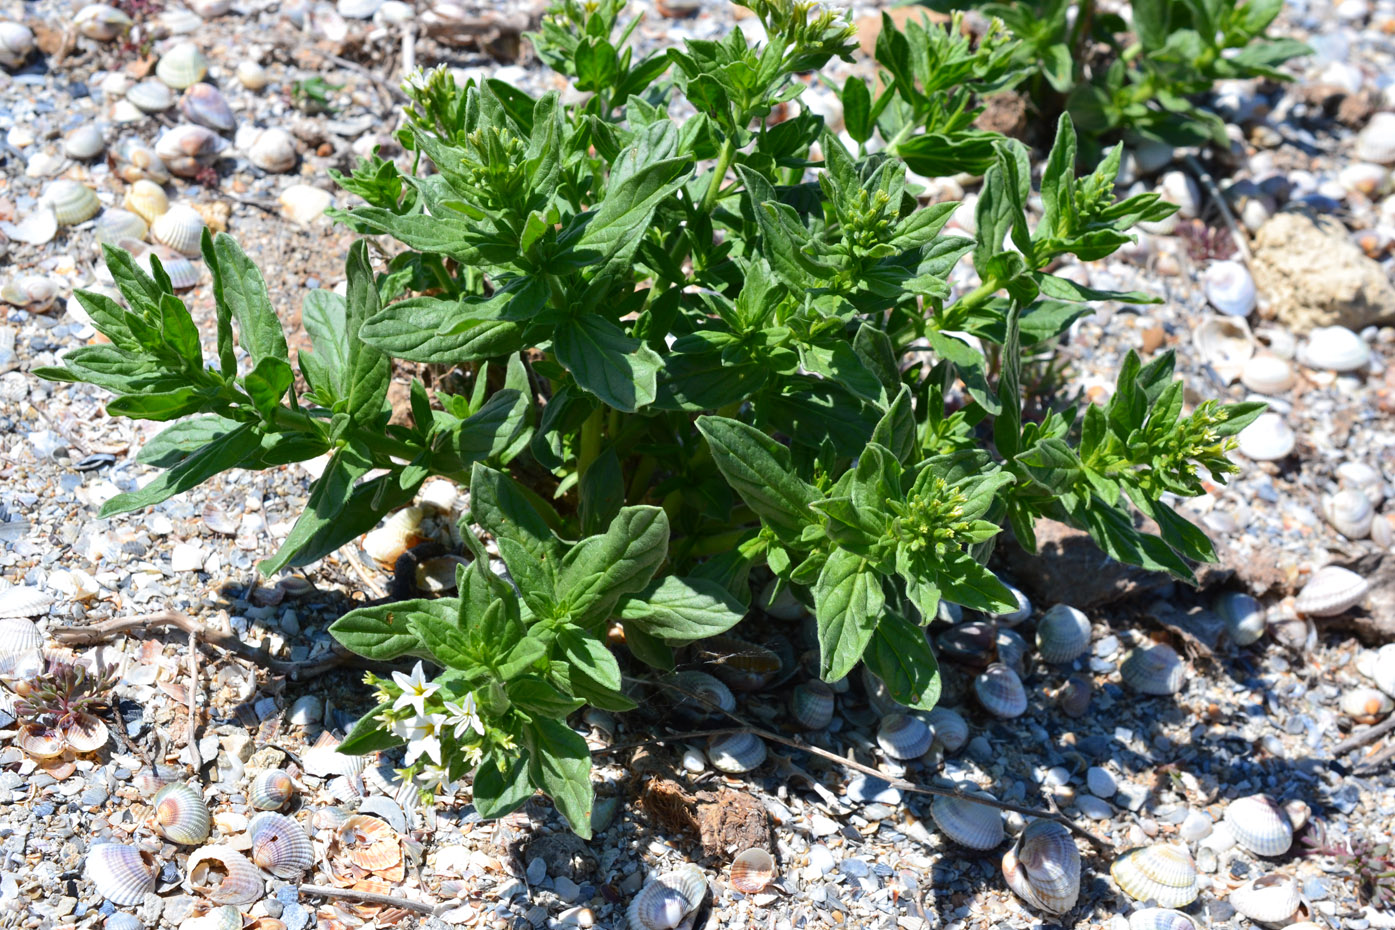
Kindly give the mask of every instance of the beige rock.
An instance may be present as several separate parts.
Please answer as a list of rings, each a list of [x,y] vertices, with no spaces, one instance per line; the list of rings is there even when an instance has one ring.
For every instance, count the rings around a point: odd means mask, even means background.
[[[1378,322],[1395,320],[1395,287],[1379,264],[1366,256],[1348,235],[1341,223],[1330,218],[1286,211],[1269,219],[1259,230],[1255,238],[1252,269],[1258,289],[1273,315],[1290,330],[1301,335],[1317,327],[1339,325],[1356,330]]]

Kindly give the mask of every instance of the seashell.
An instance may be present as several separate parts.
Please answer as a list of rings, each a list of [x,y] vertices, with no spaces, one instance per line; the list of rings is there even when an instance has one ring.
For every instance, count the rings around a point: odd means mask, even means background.
[[[1005,838],[1001,813],[997,808],[962,798],[943,796],[935,796],[931,806],[932,818],[947,838],[961,846],[975,850],[987,850],[998,846]],[[992,796],[978,789],[969,782],[960,782],[956,787],[967,794],[993,800]]]
[[[1239,452],[1253,461],[1277,461],[1286,457],[1293,451],[1295,444],[1295,435],[1281,415],[1274,413],[1263,413],[1236,435]]]
[[[1339,615],[1362,601],[1369,590],[1369,583],[1361,576],[1347,569],[1337,566],[1326,566],[1315,573],[1295,598],[1294,608],[1299,614],[1315,617],[1327,617]]]
[[[226,140],[206,127],[190,124],[182,124],[165,132],[155,143],[154,150],[171,173],[183,177],[195,177],[206,167],[213,164],[228,145]]]
[[[97,157],[105,150],[105,140],[102,130],[98,125],[91,123],[85,123],[70,131],[64,138],[64,152],[68,157],[78,160],[85,160]]]
[[[1350,372],[1365,369],[1371,358],[1369,345],[1356,333],[1341,326],[1317,327],[1311,331],[1307,341],[1299,347],[1298,358],[1301,363],[1311,368],[1336,372]]]
[[[391,569],[403,553],[427,539],[418,533],[423,520],[423,511],[420,507],[410,506],[394,512],[378,527],[364,535],[362,542],[363,550],[382,567]]]
[[[702,717],[714,714],[718,711],[731,712],[736,710],[736,700],[726,685],[712,675],[698,671],[679,671],[666,676],[665,681],[674,687],[669,692],[678,707]]]
[[[1247,388],[1258,393],[1272,396],[1281,394],[1291,389],[1296,381],[1292,365],[1286,360],[1272,355],[1262,354],[1248,359],[1244,364],[1240,373],[1241,383]]]
[[[1357,160],[1382,165],[1395,164],[1395,112],[1382,111],[1373,114],[1367,124],[1357,136],[1354,151]]]
[[[33,32],[22,24],[10,21],[0,21],[0,65],[13,69],[21,67],[35,48],[35,38]]]
[[[28,755],[36,759],[50,759],[60,757],[67,748],[66,739],[58,729],[41,724],[30,723],[21,725],[15,737],[15,744]]]
[[[1293,837],[1293,828],[1286,811],[1268,795],[1258,794],[1231,801],[1226,808],[1224,820],[1239,845],[1260,856],[1272,857],[1282,855],[1290,849]]]
[[[835,706],[835,696],[831,687],[819,680],[812,680],[798,684],[792,689],[790,699],[790,711],[795,724],[800,728],[806,730],[822,730],[829,726],[833,718]]]
[[[188,858],[186,883],[189,891],[203,896],[217,904],[245,905],[254,903],[263,896],[264,883],[255,865],[239,852],[228,845],[210,845],[198,849]]]
[[[1173,845],[1154,845],[1127,850],[1115,859],[1109,870],[1119,888],[1131,897],[1140,901],[1152,901],[1164,908],[1183,908],[1196,899],[1199,891],[1198,873],[1194,862],[1184,847]]]
[[[1181,170],[1171,170],[1159,176],[1157,189],[1162,194],[1163,199],[1178,205],[1177,215],[1183,218],[1190,219],[1200,216],[1201,198],[1200,190],[1195,180]]]
[[[1239,378],[1247,361],[1251,359],[1255,350],[1255,341],[1243,317],[1232,317],[1208,316],[1201,320],[1193,330],[1192,341],[1200,357],[1228,382]]]
[[[206,914],[188,919],[179,925],[179,930],[243,930],[244,923],[241,911],[235,905],[225,905],[213,909]]]
[[[73,24],[81,36],[103,42],[110,41],[127,32],[133,24],[132,19],[120,9],[102,3],[95,3],[82,7],[74,17]]]
[[[41,655],[44,639],[33,621],[23,617],[0,617],[0,676],[23,676],[42,665]],[[0,599],[4,598],[5,592],[0,592]]]
[[[153,267],[152,258],[158,258],[161,266],[170,280],[171,286],[178,290],[195,286],[200,280],[199,268],[189,259],[173,250],[158,246],[143,252],[137,258],[137,263],[153,275]]]
[[[270,128],[259,133],[247,152],[248,160],[257,167],[272,173],[284,173],[289,171],[295,166],[297,159],[297,151],[293,137],[286,130],[279,128]]]
[[[1153,695],[1169,695],[1177,693],[1185,681],[1186,666],[1175,650],[1164,644],[1152,643],[1140,646],[1130,651],[1120,665],[1120,673],[1125,684],[1138,693]]]
[[[102,924],[103,930],[145,930],[144,924],[133,915],[122,912],[113,912]]]
[[[98,217],[95,229],[97,241],[101,243],[115,245],[125,239],[142,240],[148,232],[148,224],[138,215],[128,210],[117,208],[108,208]]]
[[[180,782],[167,785],[160,789],[153,800],[155,829],[168,840],[180,845],[197,845],[207,840],[211,827],[211,817],[201,791],[192,785]]]
[[[1339,702],[1341,711],[1358,723],[1373,724],[1395,709],[1395,700],[1376,688],[1360,687],[1344,692]]]
[[[59,295],[60,287],[57,282],[43,275],[33,274],[23,274],[0,286],[0,300],[15,306],[28,308],[37,312],[41,311],[49,307]]]
[[[1017,673],[1004,664],[996,663],[987,668],[974,679],[973,688],[980,703],[989,713],[1002,718],[1012,718],[1020,716],[1026,711],[1028,703],[1025,689]]]
[[[309,225],[321,217],[333,202],[333,195],[322,188],[307,184],[293,184],[285,189],[278,198],[278,203],[284,216],[300,225]]]
[[[757,894],[764,890],[778,875],[778,870],[773,856],[766,849],[750,848],[739,854],[734,858],[730,867],[730,878],[733,888],[745,894]]]
[[[117,906],[134,906],[142,904],[145,895],[155,892],[157,881],[157,863],[153,854],[135,847],[115,844],[104,844],[91,847],[88,852],[84,871],[99,895]]]
[[[1060,824],[1045,820],[1036,820],[1029,824],[1003,859],[1002,868],[1007,885],[1031,906],[1055,915],[1064,915],[1075,906],[1079,893],[1081,861],[1078,849],[1068,830]]]
[[[1025,639],[1014,630],[1001,628],[996,631],[995,644],[997,661],[1013,669],[1020,677],[1026,674],[1025,669],[1027,661],[1031,653],[1031,648]]]
[[[936,640],[937,651],[941,657],[973,667],[984,668],[996,659],[997,641],[997,626],[987,622],[970,622],[957,624],[940,634]]]
[[[149,224],[169,210],[168,199],[162,187],[153,181],[145,180],[137,180],[127,191],[123,201],[125,208],[138,216]]]
[[[690,864],[684,864],[675,869],[656,877],[639,891],[627,909],[626,918],[630,930],[671,930],[683,924],[688,916],[700,906],[708,891],[706,879],[700,869]]]
[[[1348,539],[1357,540],[1365,538],[1370,534],[1375,516],[1375,508],[1365,492],[1358,488],[1348,488],[1322,499],[1321,508],[1323,515],[1331,526]]]
[[[253,91],[258,91],[266,87],[270,80],[270,76],[264,67],[258,63],[248,60],[244,60],[237,65],[235,75],[244,88]]]
[[[60,226],[77,225],[95,216],[101,208],[97,195],[92,189],[76,181],[61,179],[52,182],[46,187],[39,201],[51,205],[55,217]]]
[[[926,723],[918,717],[904,714],[891,714],[881,720],[877,734],[877,741],[882,750],[891,758],[899,760],[911,760],[919,758],[929,751],[934,739],[934,734]]]
[[[1068,717],[1077,718],[1082,717],[1089,709],[1092,696],[1092,686],[1090,680],[1082,676],[1072,676],[1059,690],[1056,695],[1056,703]]]
[[[129,136],[123,138],[113,147],[109,159],[116,174],[124,180],[129,182],[150,181],[162,184],[170,179],[170,173],[154,148],[138,137]]]
[[[1311,815],[1311,809],[1308,804],[1300,799],[1292,799],[1284,803],[1284,810],[1288,817],[1295,833],[1303,829],[1307,824]]]
[[[697,650],[698,656],[712,666],[713,673],[733,690],[746,692],[758,690],[774,678],[781,669],[782,663],[778,654],[768,648],[730,636],[721,635],[705,638]]]
[[[236,127],[236,119],[227,101],[213,85],[203,82],[192,85],[185,90],[179,101],[179,112],[191,122],[221,132],[230,132]]]
[[[1055,664],[1072,662],[1088,650],[1090,643],[1090,622],[1084,613],[1073,607],[1059,603],[1046,611],[1037,622],[1036,641],[1039,653],[1045,661]]]
[[[1395,643],[1383,645],[1376,653],[1371,664],[1370,673],[1371,678],[1378,688],[1390,696],[1395,697]]]
[[[61,732],[67,747],[78,753],[88,753],[95,752],[103,747],[109,738],[108,726],[100,718],[88,713],[76,713],[63,724]]]
[[[1286,925],[1298,910],[1301,903],[1301,892],[1297,880],[1293,877],[1275,873],[1250,880],[1231,892],[1228,899],[1235,910],[1256,923],[1278,926]]]
[[[24,618],[46,615],[54,602],[54,598],[44,591],[36,587],[19,585],[14,585],[0,590],[0,618]],[[0,642],[4,642],[9,635],[17,635],[18,631],[6,630],[5,634],[0,634]],[[41,637],[36,647],[42,645]],[[21,637],[27,640],[27,634]]]
[[[174,204],[165,212],[154,219],[150,225],[150,233],[153,240],[186,255],[198,255],[200,251],[200,244],[205,225],[203,217],[190,206],[183,204]]]
[[[921,716],[933,732],[935,741],[949,753],[957,752],[968,740],[968,724],[960,714],[950,708],[937,706]]]
[[[1211,306],[1225,315],[1235,317],[1245,317],[1254,309],[1256,302],[1256,290],[1254,280],[1244,264],[1234,261],[1218,261],[1211,264],[1201,276],[1206,297]]]
[[[251,842],[250,856],[255,864],[276,876],[285,879],[297,878],[314,865],[314,850],[306,831],[293,819],[283,814],[272,812],[263,812],[253,818],[248,829]]]
[[[1249,595],[1239,592],[1223,592],[1215,602],[1215,610],[1225,624],[1226,630],[1232,641],[1239,646],[1247,646],[1257,641],[1263,636],[1266,625],[1265,611],[1258,601]]]
[[[1013,596],[1017,603],[1017,608],[998,614],[991,615],[1001,624],[1012,626],[1025,620],[1032,614],[1033,608],[1029,599],[1024,592],[1000,578],[1000,580]]]
[[[182,90],[203,80],[208,70],[208,60],[195,44],[189,42],[181,42],[172,47],[162,55],[155,67],[156,76],[170,87],[177,90]]]
[[[1164,908],[1144,908],[1133,912],[1128,918],[1129,930],[1202,930],[1191,917],[1180,911]]]
[[[750,733],[736,733],[710,738],[707,749],[708,760],[715,769],[731,774],[738,774],[750,771],[760,766],[766,760],[766,746],[760,738]]]
[[[294,796],[295,786],[289,774],[279,769],[266,769],[254,776],[248,790],[248,802],[257,810],[270,811],[279,810]]]
[[[324,778],[343,775],[356,776],[363,772],[367,764],[366,755],[348,755],[337,751],[338,741],[332,741],[313,746],[302,753],[301,760],[304,771],[317,777]]]
[[[1379,470],[1359,461],[1342,462],[1335,470],[1335,475],[1342,488],[1352,487],[1361,489],[1374,505],[1379,505],[1384,499],[1384,477]]]
[[[135,84],[126,91],[126,99],[144,113],[156,113],[165,111],[175,104],[175,96],[169,87],[159,80],[147,79]]]
[[[187,5],[203,19],[213,19],[227,14],[232,8],[232,0],[190,0]]]
[[[1388,192],[1391,178],[1391,171],[1387,166],[1370,163],[1357,162],[1349,165],[1338,172],[1337,177],[1338,183],[1348,191],[1368,197],[1374,197]]]
[[[350,861],[360,868],[375,872],[393,868],[400,864],[402,859],[402,849],[401,838],[385,820],[371,815],[357,814],[348,817],[336,830],[337,841],[344,847]]]
[[[892,698],[886,685],[864,665],[862,669],[862,679],[868,702],[872,709],[880,716],[905,712],[907,708]]]
[[[11,240],[37,245],[47,244],[57,235],[58,224],[52,208],[45,204],[39,204],[36,209],[32,210],[18,223],[0,222],[0,228]]]

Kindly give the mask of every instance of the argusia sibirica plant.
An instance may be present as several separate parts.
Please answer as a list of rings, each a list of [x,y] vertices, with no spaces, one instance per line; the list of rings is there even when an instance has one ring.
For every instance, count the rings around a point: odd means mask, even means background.
[[[634,61],[618,0],[554,6],[535,40],[541,56],[585,94],[534,98],[496,79],[460,86],[444,68],[414,77],[401,141],[416,161],[410,174],[374,155],[338,182],[365,202],[336,215],[357,232],[402,243],[389,263],[375,269],[363,240],[349,250],[346,296],[312,291],[301,314],[314,348],[298,353],[298,375],[260,273],[227,234],[204,239],[217,309],[216,352],[206,360],[193,321],[156,261],[149,276],[119,249],[105,255],[129,308],[94,292],[78,297],[110,344],[77,348],[42,376],[107,387],[110,414],[176,422],[144,447],[139,460],[166,469],[149,484],[108,501],[103,516],[146,508],[230,468],[256,469],[329,456],[282,548],[260,565],[267,575],[325,557],[409,502],[428,476],[444,476],[469,489],[461,533],[472,562],[458,569],[456,596],[384,603],[352,611],[331,627],[341,644],[376,661],[414,657],[441,669],[369,680],[379,699],[340,747],[355,754],[407,745],[407,773],[431,787],[473,775],[473,803],[486,818],[512,810],[541,788],[582,836],[590,834],[590,753],[566,717],[586,704],[618,712],[633,707],[621,667],[673,668],[676,649],[731,628],[752,610],[751,573],[759,567],[813,610],[824,679],[841,679],[863,660],[902,703],[928,709],[939,694],[936,662],[922,629],[942,600],[989,612],[1012,608],[1012,595],[983,564],[1004,524],[1031,551],[1036,521],[1046,516],[1086,530],[1116,559],[1190,578],[1189,561],[1212,558],[1212,545],[1166,501],[1203,492],[1198,471],[1224,481],[1232,436],[1258,413],[1257,405],[1200,405],[1186,414],[1171,355],[1125,358],[1109,403],[1023,417],[1022,353],[1058,337],[1096,301],[1155,302],[1149,294],[1094,291],[1047,271],[1063,255],[1100,260],[1130,240],[1129,227],[1173,211],[1152,193],[1115,201],[1120,150],[1077,177],[1074,129],[1064,118],[1040,175],[1041,217],[1028,220],[1033,172],[1023,145],[970,127],[979,100],[1012,66],[1009,39],[972,44],[954,27],[885,28],[877,46],[881,91],[853,77],[840,90],[856,155],[798,100],[807,74],[856,48],[848,20],[805,0],[746,0],[765,26],[765,44],[750,45],[740,30]],[[955,204],[920,205],[906,162],[932,173],[984,172],[973,239],[942,232]],[[411,381],[409,425],[389,424],[388,381],[395,361],[427,364],[435,387]],[[946,279],[966,259],[982,283],[956,299]],[[1157,537],[1135,529],[1133,508],[1155,521]],[[508,578],[490,570],[486,543],[496,548]]]

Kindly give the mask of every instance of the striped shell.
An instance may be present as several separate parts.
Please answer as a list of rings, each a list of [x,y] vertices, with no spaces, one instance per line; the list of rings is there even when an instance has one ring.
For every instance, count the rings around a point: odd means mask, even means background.
[[[295,785],[289,774],[279,769],[268,769],[260,772],[253,778],[248,790],[248,802],[257,810],[272,811],[281,809],[294,795]]]
[[[207,840],[211,827],[211,817],[201,791],[187,783],[175,783],[164,786],[154,797],[154,820],[156,830],[167,839],[179,845],[197,845]]]
[[[95,3],[84,6],[73,18],[73,23],[81,36],[103,42],[110,41],[125,33],[133,24],[131,18],[121,10],[105,4]]]
[[[1171,909],[1154,907],[1139,909],[1128,916],[1129,930],[1201,930],[1193,919],[1183,912]]]
[[[1369,590],[1369,584],[1361,575],[1339,566],[1326,566],[1315,573],[1296,597],[1294,606],[1298,613],[1315,617],[1327,617],[1339,615],[1362,601]]]
[[[165,274],[169,277],[171,286],[176,290],[180,290],[195,286],[200,281],[200,269],[188,258],[174,250],[161,246],[157,246],[143,251],[137,258],[137,263],[153,276],[154,261],[158,261]]]
[[[126,99],[144,113],[157,113],[168,109],[175,104],[175,96],[167,85],[158,80],[148,79],[132,85],[126,92]]]
[[[89,848],[84,871],[100,896],[119,906],[139,906],[147,894],[154,893],[157,883],[156,861],[153,854],[132,846],[113,844],[103,844]]]
[[[1025,689],[1017,673],[1006,665],[995,662],[974,679],[973,688],[980,703],[989,713],[1002,718],[1015,718],[1026,712],[1028,701]]]
[[[250,855],[255,864],[280,878],[287,879],[295,878],[314,865],[314,851],[306,831],[293,819],[280,813],[264,812],[253,817],[248,832],[251,840]]]
[[[730,867],[730,878],[733,888],[745,894],[756,894],[764,890],[778,876],[778,870],[773,856],[767,850],[759,848],[750,848],[739,854],[734,858]]]
[[[968,724],[958,712],[946,707],[936,707],[922,715],[922,719],[928,724],[933,732],[935,741],[949,753],[957,752],[968,740]]]
[[[138,918],[133,915],[118,911],[110,915],[102,924],[103,930],[146,930],[145,926]]]
[[[1130,651],[1121,664],[1120,673],[1125,684],[1138,693],[1153,695],[1170,695],[1179,692],[1185,680],[1186,665],[1174,650],[1165,644],[1149,643],[1138,647]]]
[[[1131,897],[1140,901],[1154,901],[1159,907],[1176,908],[1184,907],[1196,899],[1199,891],[1199,881],[1196,866],[1184,847],[1170,845],[1155,845],[1130,849],[1116,858],[1110,869],[1111,874],[1119,888]]]
[[[881,716],[904,712],[907,708],[893,698],[884,682],[873,673],[864,665],[862,671],[862,678],[864,687],[869,705]]]
[[[0,619],[32,617],[46,615],[54,602],[54,598],[43,590],[34,586],[14,585],[0,590]],[[23,633],[18,630],[7,631],[23,636],[26,645],[33,634]],[[4,633],[0,633],[0,646],[8,641]],[[42,645],[42,638],[36,645]]]
[[[736,701],[730,689],[714,676],[700,671],[677,671],[663,679],[674,687],[668,691],[678,708],[704,716],[716,714],[714,707],[726,712],[736,711]]]
[[[1026,902],[1039,910],[1062,916],[1074,907],[1079,894],[1081,862],[1079,852],[1069,831],[1061,824],[1045,820],[1037,820],[1029,824],[1003,859],[1002,868],[1007,885]]]
[[[80,224],[90,219],[98,213],[101,206],[96,194],[92,189],[76,181],[65,179],[60,179],[52,182],[46,187],[40,199],[41,203],[50,205],[60,226],[68,226]]]
[[[134,182],[125,194],[123,202],[125,208],[150,224],[169,209],[169,201],[162,187],[154,181],[141,179]]]
[[[798,684],[792,689],[790,699],[790,712],[795,725],[804,730],[821,730],[829,726],[833,718],[835,706],[835,696],[831,687],[823,681],[812,680]]]
[[[150,225],[150,233],[153,240],[167,246],[184,255],[195,256],[200,253],[200,242],[205,226],[203,218],[196,210],[185,204],[174,204],[164,213],[156,218]]]
[[[708,891],[706,876],[694,865],[684,864],[675,869],[658,876],[644,886],[631,902],[627,910],[627,920],[630,930],[671,930],[684,923],[685,919],[700,906]]]
[[[20,726],[15,736],[15,745],[28,755],[36,759],[50,759],[60,757],[66,749],[66,738],[57,728],[35,723],[28,723]]]
[[[1055,664],[1072,662],[1088,650],[1090,643],[1090,622],[1084,613],[1069,605],[1057,604],[1046,611],[1037,622],[1036,641],[1039,653],[1045,661]]]
[[[310,774],[322,778],[344,775],[355,776],[363,772],[367,764],[367,757],[362,755],[350,755],[338,752],[336,740],[326,743],[316,745],[303,752],[301,757],[304,770]]]
[[[419,532],[423,519],[423,511],[420,507],[410,506],[394,512],[378,527],[368,532],[362,539],[362,548],[381,567],[392,569],[397,561],[406,551],[426,540]]]
[[[1279,926],[1286,925],[1298,910],[1301,903],[1300,885],[1294,877],[1280,874],[1270,874],[1249,881],[1232,891],[1228,900],[1235,910],[1256,923]]]
[[[262,897],[264,890],[263,880],[255,865],[239,852],[228,845],[211,845],[199,849],[190,856],[187,865],[187,884],[190,891],[203,896],[217,904],[253,904]]]
[[[91,714],[78,712],[73,714],[62,725],[61,732],[66,745],[76,753],[88,753],[95,752],[103,747],[109,739],[109,729],[101,719]]]
[[[708,744],[707,753],[710,763],[720,771],[732,774],[738,774],[750,771],[760,766],[766,760],[766,748],[764,742],[752,733],[736,733],[711,738]]]
[[[387,821],[373,815],[356,814],[348,817],[338,828],[336,833],[339,843],[344,847],[351,862],[361,868],[375,872],[394,868],[402,862],[402,839]]]
[[[703,640],[697,653],[712,667],[713,673],[733,690],[746,692],[758,690],[770,682],[781,669],[782,663],[778,654],[768,648],[730,636],[713,636]]]
[[[933,742],[934,735],[929,726],[919,717],[902,714],[891,714],[882,719],[877,732],[877,742],[885,754],[893,759],[904,760],[911,760],[919,758],[929,751]]]
[[[935,796],[931,806],[931,814],[934,821],[947,838],[959,845],[972,850],[989,850],[1001,844],[1005,837],[1001,813],[997,808],[957,797]],[[978,789],[970,783],[964,782],[956,787],[970,795],[983,797],[992,800],[992,796]]]
[[[1376,516],[1375,506],[1364,490],[1357,488],[1346,488],[1322,499],[1320,507],[1323,516],[1331,526],[1348,539],[1355,540],[1364,539],[1369,535]]]
[[[230,132],[235,128],[236,119],[227,101],[213,85],[201,82],[192,85],[185,90],[179,101],[179,112],[191,122],[220,132]]]
[[[1275,801],[1263,793],[1234,800],[1226,808],[1224,819],[1239,845],[1258,855],[1269,857],[1281,856],[1289,850],[1293,839],[1293,828],[1287,812]]]
[[[118,141],[109,154],[109,160],[115,173],[126,182],[150,181],[162,184],[170,179],[169,171],[153,147],[139,137],[127,136]]]
[[[1224,622],[1228,635],[1235,644],[1243,647],[1254,643],[1263,636],[1266,626],[1266,619],[1264,609],[1257,600],[1249,595],[1239,592],[1225,592],[1218,597],[1215,603],[1215,610]]]
[[[182,90],[204,79],[208,70],[208,60],[194,43],[182,42],[172,47],[161,56],[155,68],[156,76],[173,89]]]
[[[104,211],[97,220],[95,232],[98,243],[115,245],[125,239],[142,240],[148,232],[149,226],[142,217],[128,210],[117,208],[111,208]]]
[[[994,624],[985,622],[969,622],[955,625],[937,637],[936,644],[940,656],[972,667],[983,668],[995,660],[997,644],[997,629]]]
[[[1358,687],[1344,692],[1339,702],[1339,706],[1343,713],[1359,723],[1372,724],[1395,709],[1395,700],[1376,688]]]
[[[27,654],[43,649],[44,637],[34,622],[24,616],[7,616],[0,619],[0,656]],[[16,589],[12,588],[0,593],[0,600],[4,599],[5,594]],[[26,589],[36,591],[38,589]]]

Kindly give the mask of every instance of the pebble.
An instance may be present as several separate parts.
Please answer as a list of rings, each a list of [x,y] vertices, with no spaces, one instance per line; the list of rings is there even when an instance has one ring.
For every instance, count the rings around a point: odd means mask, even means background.
[[[303,930],[310,922],[311,914],[304,906],[298,903],[294,903],[284,906],[280,918],[287,930]]]
[[[821,814],[815,812],[810,819],[810,829],[814,835],[819,837],[830,836],[839,832],[840,828],[836,822]]]
[[[1092,795],[1086,794],[1076,795],[1075,802],[1076,808],[1084,816],[1093,820],[1107,820],[1113,817],[1113,808],[1106,802]]]
[[[179,543],[173,548],[170,559],[171,571],[176,572],[192,572],[202,570],[206,556],[202,549],[196,545],[188,543]]]
[[[1203,811],[1192,810],[1187,813],[1179,828],[1179,836],[1187,842],[1195,842],[1205,838],[1210,835],[1213,829],[1213,822],[1210,816]]]
[[[304,695],[296,700],[291,707],[288,716],[289,722],[295,725],[306,726],[319,723],[323,719],[324,704],[322,699],[315,695]]]
[[[1116,800],[1130,811],[1138,811],[1148,798],[1148,790],[1141,786],[1126,781],[1118,784]]]
[[[895,806],[901,803],[902,795],[900,790],[886,782],[863,774],[858,774],[850,780],[845,790],[848,799],[860,803],[876,803]]]
[[[564,901],[571,903],[575,903],[578,899],[581,889],[581,887],[573,881],[565,876],[559,876],[554,880],[553,887],[554,892]]]
[[[526,876],[527,880],[530,885],[537,885],[543,882],[547,875],[547,864],[545,860],[539,856],[530,860],[527,865],[526,872]]]
[[[810,866],[816,869],[820,875],[827,874],[835,868],[835,860],[829,849],[822,844],[816,844],[810,847],[808,857]]]
[[[1092,766],[1087,770],[1086,777],[1087,786],[1091,794],[1099,798],[1109,798],[1117,791],[1117,784],[1113,775],[1106,769],[1096,766]]]

